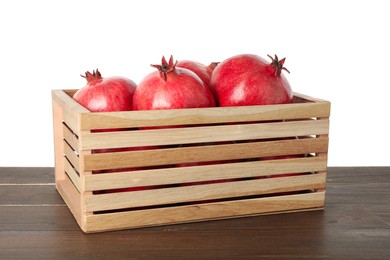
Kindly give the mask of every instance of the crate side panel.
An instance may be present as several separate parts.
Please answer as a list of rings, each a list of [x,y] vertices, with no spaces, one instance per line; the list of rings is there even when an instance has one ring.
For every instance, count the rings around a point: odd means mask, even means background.
[[[318,192],[314,193],[284,196],[252,199],[191,205],[168,208],[161,208],[146,210],[96,215],[87,216],[87,232],[95,232],[131,228],[188,222],[228,218],[235,217],[255,215],[264,213],[297,211],[307,209],[321,209],[324,204],[324,192]]]
[[[314,97],[307,95],[301,93],[293,92],[294,97],[298,97],[298,98],[312,102],[323,103],[329,103],[329,101],[322,99]]]

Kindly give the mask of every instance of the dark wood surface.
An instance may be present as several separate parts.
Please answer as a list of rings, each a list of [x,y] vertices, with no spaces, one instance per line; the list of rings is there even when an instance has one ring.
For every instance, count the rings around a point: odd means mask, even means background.
[[[328,169],[326,203],[326,210],[273,215],[267,215],[234,219],[146,228],[93,234],[84,234],[79,228],[54,186],[53,168],[0,168],[0,259],[183,259],[257,259],[261,258],[276,259],[390,259],[390,167],[332,167]]]

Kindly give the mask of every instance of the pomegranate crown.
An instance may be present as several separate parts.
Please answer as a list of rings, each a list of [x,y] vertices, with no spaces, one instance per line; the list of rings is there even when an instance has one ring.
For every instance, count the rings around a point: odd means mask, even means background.
[[[174,63],[173,59],[173,56],[171,55],[168,63],[163,55],[161,65],[157,64],[158,65],[151,64],[152,67],[156,68],[160,71],[160,75],[166,82],[167,78],[167,73],[168,73],[175,70],[175,68],[178,62],[177,59]]]
[[[274,57],[275,55],[274,59],[272,56],[268,55],[267,56],[272,60],[270,64],[270,66],[274,67],[275,69],[275,76],[279,76],[280,75],[282,70],[284,70],[290,73],[288,69],[283,66],[285,62],[286,58],[279,60],[277,55],[275,53]]]
[[[211,64],[207,66],[206,69],[211,72],[213,72],[213,71],[217,66],[220,62],[211,62],[213,63],[209,63]]]
[[[99,79],[103,78],[102,77],[101,74],[98,70],[97,68],[95,72],[95,70],[93,70],[93,73],[89,72],[90,71],[85,72],[85,75],[79,75],[84,78],[89,82]]]

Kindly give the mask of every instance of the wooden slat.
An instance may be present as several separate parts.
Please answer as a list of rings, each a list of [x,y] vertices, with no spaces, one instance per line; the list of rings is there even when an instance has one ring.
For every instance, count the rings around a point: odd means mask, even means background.
[[[73,93],[66,90],[52,90],[52,95],[53,99],[54,99],[62,105],[60,106],[65,106],[69,108],[69,110],[76,114],[81,113],[89,113],[90,111],[82,106],[69,95],[69,93]]]
[[[80,184],[80,178],[78,174],[77,174],[75,170],[68,161],[69,160],[65,160],[65,171],[70,179],[71,179],[73,183],[79,192],[81,191]]]
[[[315,152],[316,156],[320,157],[324,157],[326,158],[328,157],[328,153],[326,152]],[[322,138],[328,138],[329,135],[327,134],[320,134],[322,135],[318,135],[315,137]],[[321,118],[317,118],[317,120],[329,120],[329,118],[325,118],[319,117]],[[325,187],[320,190],[317,191],[325,191],[326,189]],[[323,173],[326,173],[326,171],[323,171]]]
[[[85,170],[97,170],[133,167],[151,166],[166,165],[184,163],[213,161],[252,158],[267,156],[302,154],[317,152],[327,152],[328,146],[328,138],[309,138],[303,139],[284,140],[264,142],[238,143],[234,144],[189,147],[135,151],[115,153],[88,154],[83,156]]]
[[[82,134],[80,141],[81,149],[84,150],[110,148],[130,147],[181,144],[211,142],[238,140],[260,139],[299,136],[312,135],[327,134],[329,127],[329,120],[308,120],[306,121],[299,121],[258,124],[229,125],[217,126],[197,127],[179,128],[175,128],[152,130],[128,131],[110,132],[88,133]]]
[[[277,160],[256,161],[248,162],[224,164],[199,166],[152,170],[145,170],[129,172],[100,174],[96,174],[85,176],[86,191],[110,189],[142,186],[163,185],[190,182],[216,180],[262,176],[292,173],[326,171],[326,158],[322,157],[310,157],[306,158],[300,158]]]
[[[309,175],[304,175],[289,177],[241,181],[182,187],[168,188],[129,192],[106,194],[89,196],[85,198],[86,208],[87,211],[93,211],[117,209],[123,208],[167,204],[225,198],[242,196],[268,194],[268,193],[293,191],[300,190],[321,188],[325,187],[325,174],[311,174]]]
[[[60,103],[54,97],[55,95],[53,91],[52,108],[53,116],[53,120],[54,150],[55,159],[54,161],[55,167],[55,179],[56,181],[64,179],[65,177],[63,169],[64,169],[64,162],[65,158],[64,158],[63,135],[63,129],[62,125],[63,119],[63,109]]]
[[[330,102],[323,99],[318,98],[309,96],[301,93],[293,92],[293,95],[299,98],[307,100],[313,102],[318,102],[323,103],[321,102],[328,103]]]
[[[63,132],[64,138],[66,141],[71,147],[74,150],[78,153],[79,153],[79,141],[77,136],[72,132],[70,130],[66,125],[63,125]]]
[[[190,125],[199,124],[225,123],[234,122],[245,122],[271,120],[298,119],[304,118],[329,117],[330,110],[329,106],[329,102],[320,102],[316,103],[306,103],[277,105],[257,106],[228,107],[185,109],[164,110],[144,111],[118,112],[81,113],[81,130],[119,128],[126,128],[148,126]]]
[[[84,216],[88,216],[88,215],[92,214],[92,212],[88,212],[87,208],[86,210],[85,197],[93,195],[91,191],[85,191],[85,186],[86,184],[85,177],[93,174],[92,173],[91,171],[86,171],[85,168],[84,163],[84,159],[83,159],[85,155],[90,155],[91,153],[91,151],[89,150],[87,151],[81,151],[81,154],[80,167],[82,170],[80,173],[81,193],[81,208],[84,213]]]
[[[61,108],[62,108],[63,114],[63,120],[72,130],[74,133],[78,134],[80,130],[80,114],[85,113],[89,113],[89,110],[88,110],[79,104],[67,94],[62,90],[52,90],[52,98],[54,102],[58,103]]]
[[[87,224],[86,231],[91,232],[148,226],[161,225],[161,224],[178,223],[213,219],[238,217],[236,216],[255,215],[263,213],[305,209],[321,209],[324,205],[324,192],[313,193],[285,196],[251,199],[235,201],[219,202],[184,206],[167,208],[161,208],[146,210],[106,214],[87,216]]]
[[[56,183],[56,187],[58,191],[67,205],[76,220],[81,228],[83,228],[85,223],[84,224],[84,220],[82,216],[81,207],[81,203],[80,194],[72,183],[68,177],[67,177],[63,180],[61,180]],[[62,221],[59,218],[58,221]]]
[[[64,152],[64,153],[66,157],[70,162],[76,170],[76,171],[80,173],[80,161],[78,156],[66,142],[63,142]]]

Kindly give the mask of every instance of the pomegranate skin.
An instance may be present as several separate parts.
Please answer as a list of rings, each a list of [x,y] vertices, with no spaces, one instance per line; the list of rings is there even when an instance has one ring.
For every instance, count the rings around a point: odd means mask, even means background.
[[[293,95],[290,85],[284,75],[280,73],[281,68],[277,69],[264,59],[256,55],[248,54],[240,54],[227,59],[220,63],[213,71],[211,79],[210,86],[216,97],[219,106],[236,106],[257,105],[280,104],[291,103]],[[284,58],[282,64],[284,63]]]
[[[133,110],[145,110],[168,109],[190,108],[213,107],[216,105],[215,100],[210,90],[198,76],[193,72],[187,69],[175,67],[171,57],[170,64],[167,70],[163,72],[159,71],[155,71],[146,76],[139,84],[133,96]]]
[[[88,81],[87,85],[76,92],[73,97],[76,101],[86,108],[93,112],[129,111],[132,107],[132,100],[136,85],[133,81],[127,78],[118,76],[114,77],[103,78],[97,70],[94,74],[87,72],[85,77]]]
[[[188,69],[192,71],[208,86],[209,86],[211,75],[214,69],[217,65],[218,63],[213,62],[208,66],[198,62],[189,60],[182,60],[177,63],[177,67]]]

